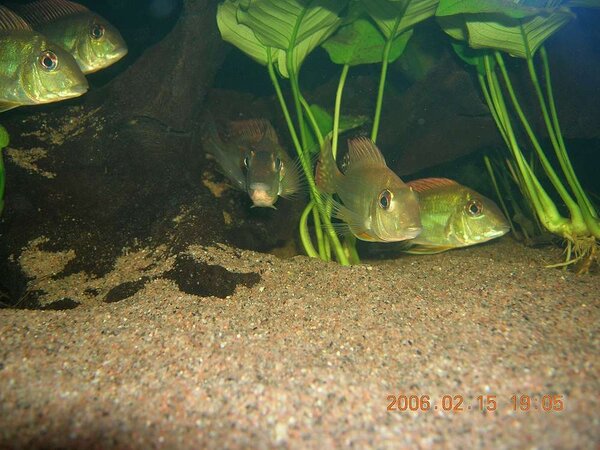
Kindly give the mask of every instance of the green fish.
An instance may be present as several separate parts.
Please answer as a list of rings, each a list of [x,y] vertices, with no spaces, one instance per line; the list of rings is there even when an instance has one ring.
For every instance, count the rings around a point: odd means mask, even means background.
[[[508,221],[495,203],[479,193],[452,180],[444,178],[425,178],[412,181],[407,183],[417,194],[419,200],[423,230],[420,235],[406,244],[411,246],[404,252],[418,254],[433,254],[456,248],[468,246],[488,241],[506,234],[510,229]]]
[[[32,30],[30,26],[19,16],[5,7],[0,5],[0,112],[24,105],[33,105],[54,102],[82,95],[88,88],[88,83],[72,56],[59,46],[53,43],[44,36]]]
[[[389,169],[381,152],[369,138],[361,137],[349,141],[349,149],[344,166],[344,173],[339,170],[332,154],[330,139],[326,140],[321,151],[321,156],[316,175],[317,185],[322,192],[330,194],[336,193],[342,203],[333,200],[333,211],[335,217],[345,222],[353,235],[362,240],[374,242],[392,242],[415,238],[421,231],[421,223],[419,215],[419,207],[416,194],[393,171]]]
[[[92,73],[110,66],[125,56],[128,51],[126,44],[118,30],[102,17],[79,4],[65,0],[39,0],[32,3],[14,6],[15,10],[36,30],[48,37],[51,41],[56,42],[73,56],[84,74]]]
[[[299,167],[288,155],[279,142],[277,134],[268,120],[256,119],[230,122],[228,137],[225,141],[221,139],[212,118],[206,118],[206,131],[202,137],[203,145],[206,150],[214,156],[224,173],[234,184],[238,188],[248,193],[253,203],[253,207],[268,207],[275,208],[274,204],[279,197],[290,198],[301,190],[301,181]]]

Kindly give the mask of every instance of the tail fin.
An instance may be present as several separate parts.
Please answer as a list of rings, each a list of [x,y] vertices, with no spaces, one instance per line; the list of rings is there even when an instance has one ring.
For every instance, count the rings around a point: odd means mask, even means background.
[[[330,138],[326,138],[321,149],[320,158],[316,168],[315,179],[317,186],[323,193],[336,193],[336,179],[343,175],[338,168],[335,160],[333,157]]]

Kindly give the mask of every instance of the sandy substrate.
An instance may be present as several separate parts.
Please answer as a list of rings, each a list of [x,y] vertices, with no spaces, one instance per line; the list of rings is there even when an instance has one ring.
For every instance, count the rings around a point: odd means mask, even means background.
[[[289,260],[223,247],[190,249],[190,255],[200,263],[221,266],[232,272],[259,274],[225,298],[188,295],[155,267],[145,286],[130,298],[109,303],[83,299],[77,291],[61,293],[82,304],[66,311],[0,310],[0,448],[246,448],[333,448],[597,448],[600,443],[600,274],[580,276],[542,266],[561,257],[555,249],[526,249],[507,238],[491,244],[433,256],[410,256],[348,268],[298,257]],[[430,396],[430,410],[387,411],[393,396]],[[511,399],[514,394],[531,396],[530,411],[514,410]],[[495,411],[480,411],[478,396],[497,401]]]

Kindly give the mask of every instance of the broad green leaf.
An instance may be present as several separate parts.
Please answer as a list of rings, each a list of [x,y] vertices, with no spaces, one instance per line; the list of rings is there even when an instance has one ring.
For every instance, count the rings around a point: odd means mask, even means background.
[[[504,51],[514,56],[526,58],[534,55],[536,51],[544,42],[549,37],[572,19],[575,15],[567,8],[562,8],[551,14],[525,19],[508,19],[501,21],[471,21],[467,15],[466,25],[469,45],[474,48],[490,48]]]
[[[440,0],[435,14],[440,17],[459,14],[499,14],[514,18],[521,18],[528,17],[542,13],[551,12],[545,8],[524,5],[511,0]]]
[[[342,27],[331,37],[322,44],[323,48],[327,51],[332,61],[337,64],[347,64],[352,66],[363,64],[378,63],[382,61],[383,57],[383,53],[386,42],[383,36],[373,23],[366,19],[361,18],[347,25]],[[403,53],[412,34],[412,29],[394,38],[388,59],[390,63],[395,60]]]
[[[217,15],[217,22],[222,38],[235,46],[245,53],[261,65],[267,65],[267,47],[257,39],[253,31],[248,27],[237,22],[237,13],[239,1],[232,0],[228,0],[218,6]],[[272,49],[272,55],[276,60],[279,49]]]
[[[252,30],[260,42],[264,45],[282,50],[277,56],[277,67],[282,76],[288,76],[288,63],[296,73],[306,56],[336,30],[342,20],[338,15],[347,4],[347,0],[247,0],[241,3],[237,13],[238,21]]]
[[[436,17],[438,23],[443,30],[449,35],[453,38],[459,40],[464,41],[468,41],[468,36],[467,32],[465,15],[456,15],[454,16],[450,16]]]
[[[478,73],[482,75],[485,75],[484,61],[483,56],[490,51],[488,50],[479,49],[477,50],[469,47],[466,43],[462,42],[452,42],[451,44],[454,50],[459,57],[466,63],[475,67]]]
[[[394,37],[411,28],[416,24],[434,15],[439,0],[402,0],[398,1],[378,0],[362,0],[364,6],[368,13],[375,22],[387,39]]]

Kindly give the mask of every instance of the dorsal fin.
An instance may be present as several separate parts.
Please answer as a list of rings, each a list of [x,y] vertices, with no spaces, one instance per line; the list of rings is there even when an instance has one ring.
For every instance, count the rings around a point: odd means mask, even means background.
[[[361,137],[350,140],[348,144],[349,150],[343,165],[347,170],[354,166],[364,164],[386,166],[385,160],[382,154],[375,144],[368,137]]]
[[[39,0],[35,2],[21,5],[15,5],[15,8],[26,21],[34,27],[43,24],[55,21],[64,17],[89,12],[87,8],[82,5],[66,0]]]
[[[31,31],[31,26],[21,17],[9,9],[1,5],[0,6],[0,31],[26,30]]]
[[[229,129],[230,137],[236,137],[245,139],[252,143],[257,143],[264,139],[270,140],[278,144],[278,138],[276,132],[269,121],[266,119],[248,119],[250,120],[233,121],[229,123]]]
[[[455,181],[450,179],[444,178],[424,178],[410,181],[406,183],[410,188],[417,192],[423,192],[432,189],[445,186],[455,186],[459,184]]]

